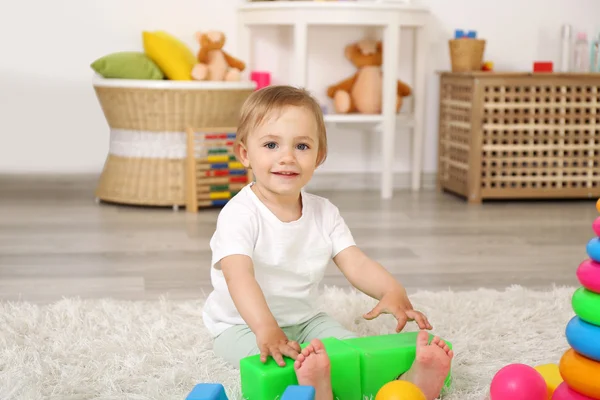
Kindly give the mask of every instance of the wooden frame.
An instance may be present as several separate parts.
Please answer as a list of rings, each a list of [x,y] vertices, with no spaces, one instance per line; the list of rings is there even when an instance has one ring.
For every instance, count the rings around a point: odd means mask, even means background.
[[[508,73],[479,72],[465,73],[449,73],[441,73],[438,145],[438,188],[464,196],[472,203],[479,203],[484,199],[535,198],[595,198],[600,196],[600,74]]]
[[[224,206],[237,192],[254,179],[251,170],[245,168],[237,159],[234,153],[233,146],[237,129],[233,127],[209,127],[201,128],[187,127],[186,132],[185,191],[186,208],[188,212],[196,212],[200,209]]]

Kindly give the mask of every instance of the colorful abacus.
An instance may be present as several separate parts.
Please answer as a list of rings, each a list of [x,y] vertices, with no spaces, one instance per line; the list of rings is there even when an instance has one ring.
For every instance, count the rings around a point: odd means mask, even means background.
[[[233,150],[233,145],[236,137],[235,128],[208,128],[196,130],[188,128],[186,132],[187,136],[186,181],[186,207],[189,212],[196,212],[199,208],[222,207],[252,179],[251,174],[237,159]]]
[[[600,399],[600,217],[597,217],[592,225],[596,236],[588,242],[586,249],[589,258],[582,262],[577,269],[577,276],[582,287],[578,288],[572,297],[572,306],[576,315],[568,323],[566,329],[566,338],[570,347],[563,355],[559,364],[560,374],[564,380],[554,393],[553,399],[557,400],[576,399]],[[600,198],[595,206],[600,213]]]

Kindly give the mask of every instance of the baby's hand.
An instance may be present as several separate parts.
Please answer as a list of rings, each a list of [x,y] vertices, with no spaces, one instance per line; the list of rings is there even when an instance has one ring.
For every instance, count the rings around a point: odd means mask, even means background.
[[[370,312],[366,313],[363,317],[368,320],[371,320],[383,313],[392,314],[397,319],[398,323],[396,328],[396,332],[400,332],[405,326],[408,321],[416,321],[420,329],[433,329],[427,318],[424,314],[418,311],[414,310],[412,305],[405,292],[401,291],[397,291],[384,295],[379,302]]]
[[[300,345],[295,341],[290,341],[279,326],[272,326],[264,329],[256,333],[257,344],[260,351],[260,356],[261,362],[265,363],[270,354],[280,367],[286,366],[282,356],[287,356],[295,360],[298,355],[301,351]]]

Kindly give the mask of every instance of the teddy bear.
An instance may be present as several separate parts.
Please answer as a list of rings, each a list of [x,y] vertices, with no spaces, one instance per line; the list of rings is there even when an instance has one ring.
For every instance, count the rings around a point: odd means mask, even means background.
[[[198,63],[193,66],[191,74],[194,80],[203,81],[207,80],[212,81],[236,81],[240,80],[240,74],[245,68],[245,63],[229,54],[223,50],[226,38],[224,33],[219,31],[208,31],[206,32],[196,32],[195,36],[200,45],[197,55],[197,59]]]
[[[364,39],[357,42],[347,45],[345,49],[345,56],[358,70],[354,75],[329,87],[327,91],[327,96],[333,100],[334,110],[338,113],[351,113],[356,112],[366,114],[378,114],[382,112],[382,106],[383,76],[381,67],[383,59],[382,42],[369,39]],[[405,83],[399,80],[397,84],[396,112],[400,111],[403,101],[403,97],[409,96],[412,92],[411,88]]]

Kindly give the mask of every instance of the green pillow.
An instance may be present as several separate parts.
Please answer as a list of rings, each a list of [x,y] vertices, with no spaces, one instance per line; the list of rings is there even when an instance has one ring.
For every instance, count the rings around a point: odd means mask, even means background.
[[[129,79],[150,79],[159,80],[164,79],[164,74],[160,68],[147,56],[142,52],[116,52],[102,57],[98,59],[91,64],[91,68],[96,72],[106,78]]]

